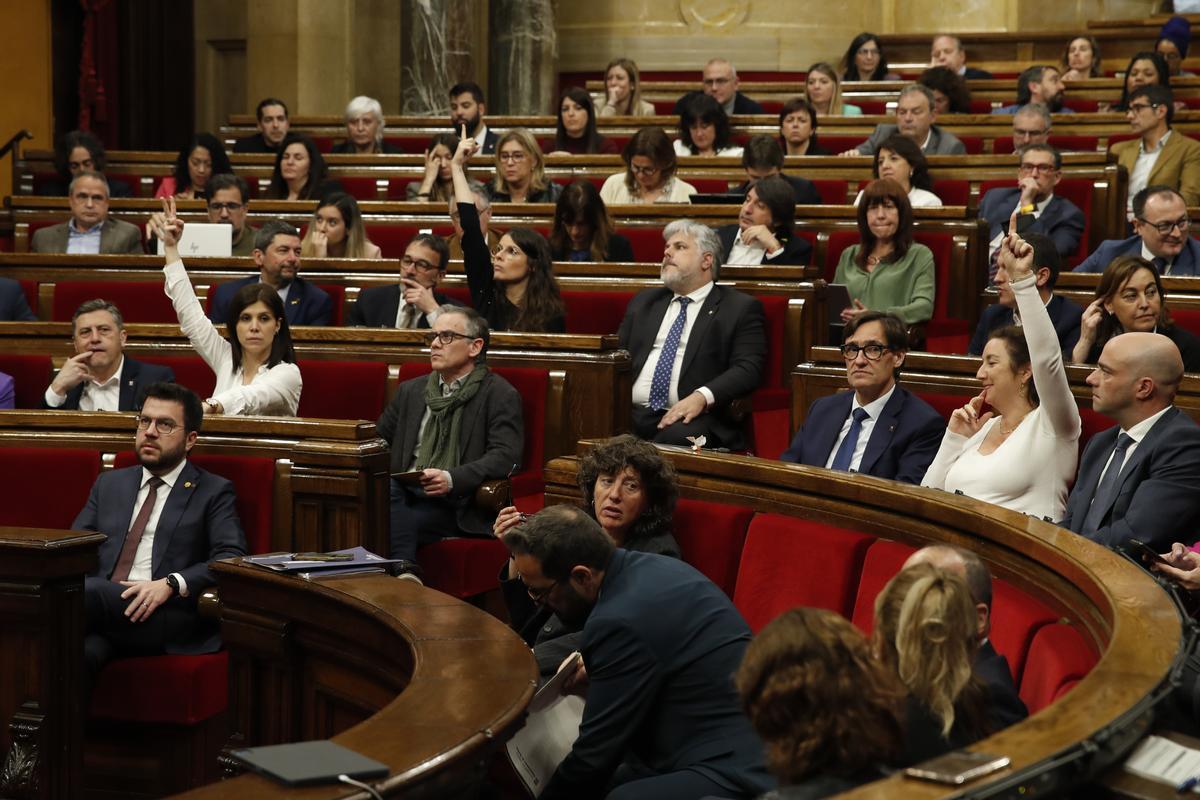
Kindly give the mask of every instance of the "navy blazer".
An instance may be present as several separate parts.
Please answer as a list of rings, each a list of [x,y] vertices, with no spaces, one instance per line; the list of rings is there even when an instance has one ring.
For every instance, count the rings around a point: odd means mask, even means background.
[[[1123,240],[1106,240],[1080,264],[1073,269],[1074,272],[1102,273],[1111,261],[1117,257],[1125,255],[1141,256],[1142,238],[1135,235]],[[1186,235],[1184,248],[1176,258],[1170,271],[1170,276],[1187,277],[1200,275],[1200,242]]]
[[[401,300],[401,286],[397,284],[388,286],[374,287],[362,291],[359,296],[357,302],[351,305],[347,322],[348,327],[372,327],[395,328]],[[439,305],[451,305],[462,306],[460,302],[443,294],[435,289],[432,294]],[[417,327],[423,329],[429,327],[425,314],[420,314]]]
[[[125,355],[120,380],[120,390],[118,404],[118,411],[136,411],[141,409],[145,391],[151,385],[158,382],[176,382],[173,370],[169,367],[139,362]],[[78,410],[85,384],[81,383],[68,392],[64,403],[56,410]],[[51,408],[46,405],[43,396],[43,408]]]
[[[813,182],[805,178],[799,176],[780,173],[780,177],[787,181],[792,188],[796,204],[801,205],[823,205],[823,200],[818,190]],[[743,195],[747,194],[751,184],[749,180],[738,186],[737,192]],[[829,155],[827,151],[816,152],[811,142],[807,155]]]
[[[1080,335],[1081,318],[1084,310],[1082,306],[1067,298],[1053,294],[1046,307],[1060,343],[1060,348],[1066,355],[1068,362]],[[968,355],[981,355],[991,332],[1005,326],[1013,324],[1015,309],[996,303],[984,309],[968,348]]]
[[[1085,227],[1085,219],[1082,211],[1068,199],[1055,194],[1042,212],[1026,230],[1048,236],[1054,241],[1057,251],[1064,257],[1071,256],[1076,252]],[[1019,201],[1021,190],[1017,187],[997,188],[988,191],[981,200],[977,215],[989,222],[989,242],[1008,229],[1009,220]]]
[[[217,582],[209,567],[209,562],[246,555],[246,541],[235,506],[235,494],[232,482],[187,463],[165,502],[155,530],[152,553],[152,580],[161,579],[172,573],[180,573],[187,583],[188,597],[183,599],[194,607],[201,593]],[[108,537],[99,549],[99,565],[91,576],[107,580],[111,578],[131,524],[143,468],[139,465],[101,474],[94,483],[85,507],[73,522],[72,529],[100,532]],[[209,627],[201,639],[168,646],[168,652],[177,653],[211,652],[218,645],[214,631]]]
[[[974,671],[987,685],[989,697],[988,711],[994,726],[997,731],[1025,719],[1028,715],[1028,709],[1020,698],[1007,659],[996,651],[988,639],[982,644],[977,652],[973,666]]]
[[[0,321],[37,321],[37,317],[29,307],[25,293],[19,282],[8,278],[0,278]]]
[[[333,299],[323,290],[299,277],[295,277],[292,282],[285,304],[285,315],[289,326],[303,325],[326,326],[331,324],[333,313]],[[245,286],[261,282],[257,275],[235,281],[223,283],[214,289],[208,315],[213,324],[221,325],[227,322],[228,308],[239,290]]]
[[[734,115],[764,114],[765,112],[761,104],[749,98],[740,92],[736,92],[733,110]],[[704,92],[698,91],[692,91],[685,94],[678,99],[672,111],[673,115],[680,115],[686,103]]]
[[[689,564],[669,557],[618,549],[605,570],[600,595],[584,626],[581,651],[590,682],[578,737],[540,796],[544,800],[603,797],[614,772],[623,761],[632,760],[651,773],[659,775],[692,769],[723,785],[731,797],[754,797],[775,785],[766,769],[763,745],[742,712],[732,678],[751,638],[751,630],[725,593]]]
[[[782,239],[783,251],[773,258],[764,253],[759,264],[772,265],[807,265],[811,259],[812,248],[810,243],[804,238],[797,235],[792,231],[790,236]],[[716,231],[721,242],[723,254],[722,261],[726,264],[740,230],[740,225],[735,223],[728,225],[722,226]]]
[[[938,450],[946,428],[946,421],[929,404],[897,385],[874,426],[858,470],[862,473],[919,485]],[[781,457],[783,461],[825,468],[853,403],[854,391],[842,391],[830,396],[817,399],[809,409],[803,425]]]
[[[1091,539],[1107,546],[1123,546],[1131,539],[1139,539],[1159,552],[1168,550],[1172,542],[1200,528],[1200,427],[1187,415],[1173,406],[1157,421],[1124,464],[1119,477],[1120,484],[1116,496]],[[1069,498],[1062,526],[1083,535],[1083,526],[1103,471],[1115,446],[1120,429],[1116,426],[1092,437],[1082,455],[1076,482]]]

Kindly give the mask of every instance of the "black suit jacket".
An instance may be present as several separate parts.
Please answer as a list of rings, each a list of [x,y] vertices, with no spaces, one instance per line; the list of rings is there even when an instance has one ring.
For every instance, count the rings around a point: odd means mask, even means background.
[[[989,71],[967,66],[963,78],[969,80],[982,79],[992,79],[993,75]]]
[[[758,300],[735,289],[716,285],[705,300],[689,335],[678,381],[678,394],[681,399],[704,385],[712,392],[715,402],[708,412],[712,429],[733,449],[737,449],[743,437],[740,424],[728,415],[730,402],[754,392],[761,384],[767,349],[764,310]],[[620,346],[632,354],[632,372],[635,381],[645,365],[660,326],[675,293],[662,287],[642,291],[630,301],[618,333]]]
[[[858,470],[862,473],[919,485],[938,450],[946,427],[945,419],[924,401],[897,385],[874,425]],[[784,461],[822,467],[826,465],[853,404],[854,391],[844,391],[816,400],[810,408],[803,424],[780,459]]]
[[[630,240],[621,234],[612,233],[609,239],[604,258],[604,262],[627,263],[636,261]],[[569,248],[567,251],[557,250],[552,251],[552,258],[556,261],[565,261],[570,260]]]
[[[175,382],[175,377],[172,369],[168,367],[140,362],[125,355],[120,380],[119,411],[135,411],[140,410],[146,388],[157,382]],[[68,392],[64,404],[57,410],[78,410],[84,388],[82,383]],[[46,404],[43,396],[43,407],[49,408]]]
[[[582,654],[590,682],[578,739],[541,794],[542,800],[602,797],[618,764],[631,759],[654,775],[693,769],[722,784],[732,797],[755,796],[775,785],[766,769],[763,746],[742,712],[732,679],[751,637],[750,629],[725,594],[693,567],[670,557],[617,550],[605,571],[600,595],[583,628]]]
[[[489,371],[476,395],[463,407],[460,436],[460,465],[451,470],[452,490],[446,499],[455,506],[460,530],[479,535],[490,535],[495,515],[484,511],[473,503],[474,492],[486,480],[504,479],[522,464],[524,437],[522,398],[509,382]],[[402,383],[377,423],[378,435],[391,444],[391,471],[407,472],[416,456],[416,443],[426,409],[425,392],[428,374]]]
[[[297,276],[292,282],[285,304],[285,315],[290,326],[303,325],[326,326],[331,324],[333,313],[333,302],[331,297],[323,290]],[[221,284],[214,289],[208,315],[213,323],[219,325],[225,324],[229,306],[239,290],[245,286],[261,282],[258,275]]]
[[[395,328],[401,300],[401,286],[395,285],[369,288],[361,292],[357,301],[351,307],[348,318],[347,325],[351,327],[374,327]],[[435,290],[433,294],[438,305],[463,305],[459,302]],[[418,328],[428,328],[429,325],[423,313],[418,319]]]
[[[26,296],[19,282],[8,278],[0,278],[0,321],[36,321],[37,317],[29,307]]]
[[[1060,255],[1067,257],[1075,254],[1085,227],[1085,219],[1082,211],[1068,199],[1055,195],[1047,204],[1042,212],[1024,231],[1039,233],[1048,236],[1053,240]],[[987,220],[989,227],[989,242],[1008,229],[1008,222],[1020,198],[1020,189],[1016,187],[997,187],[988,191],[981,200],[977,216]]]
[[[739,92],[735,96],[733,114],[740,115],[757,114],[761,115],[765,113],[762,105]],[[698,91],[691,91],[680,97],[674,107],[672,113],[676,115],[682,113],[683,107],[693,98],[704,92]]]
[[[811,259],[812,246],[805,238],[795,235],[794,230],[789,237],[780,237],[783,250],[773,259],[765,252],[759,264],[776,265],[807,265]],[[723,253],[723,261],[727,262],[740,229],[739,224],[735,223],[717,228],[717,233],[722,245]]]
[[[989,696],[989,712],[995,730],[999,730],[1025,719],[1028,715],[1028,709],[1020,698],[1011,673],[1007,659],[996,652],[991,642],[987,640],[979,647],[973,666],[974,671],[987,685]]]
[[[1047,310],[1058,337],[1062,349],[1066,355],[1068,362],[1079,337],[1083,307],[1069,299],[1058,295],[1053,295],[1047,306]],[[1014,312],[1012,308],[995,303],[984,310],[968,348],[968,355],[981,355],[991,332],[1014,322]]]
[[[1193,532],[1200,526],[1200,427],[1177,408],[1171,407],[1154,425],[1125,462],[1120,474],[1118,493],[1096,531],[1088,537],[1106,546],[1123,546],[1131,539],[1141,540],[1159,552],[1165,551],[1182,534]],[[1075,485],[1069,497],[1063,526],[1084,535],[1083,526],[1103,471],[1115,446],[1120,429],[1116,426],[1092,437],[1083,453]]]
[[[823,205],[823,199],[812,181],[802,177],[780,173],[780,177],[787,181],[793,190],[796,204],[803,205]],[[751,184],[749,180],[738,187],[738,192],[743,195],[747,193]],[[810,144],[809,155],[830,154],[825,151],[817,152]]]
[[[201,593],[217,582],[209,567],[211,561],[246,555],[246,541],[235,507],[235,494],[232,482],[187,463],[165,502],[155,530],[152,553],[152,580],[161,579],[172,573],[180,573],[187,584],[188,598],[179,598],[194,608]],[[134,508],[142,477],[141,465],[100,474],[93,486],[86,505],[74,521],[71,529],[101,532],[108,537],[99,549],[99,564],[92,576],[110,580],[132,521]],[[210,653],[218,647],[214,625],[200,628],[194,638],[168,646],[168,653]]]
[[[256,132],[256,133],[237,139],[234,144],[231,152],[238,153],[276,154],[279,148],[269,146],[261,134]]]

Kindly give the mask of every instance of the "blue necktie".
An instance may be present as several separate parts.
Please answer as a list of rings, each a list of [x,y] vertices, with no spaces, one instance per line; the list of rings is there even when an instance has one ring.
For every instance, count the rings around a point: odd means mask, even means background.
[[[1159,273],[1160,276],[1167,276],[1171,268],[1167,264],[1166,259],[1160,256],[1152,259],[1153,264]]]
[[[832,463],[831,469],[845,471],[849,470],[861,431],[863,422],[870,416],[865,409],[860,407],[853,410],[851,426],[839,447]]]
[[[686,309],[691,300],[684,295],[675,299],[680,305],[679,312],[669,330],[653,374],[649,399],[649,407],[656,410],[665,410],[668,404],[670,383],[675,359],[686,321]]]
[[[1105,515],[1111,506],[1117,490],[1127,448],[1134,443],[1134,439],[1122,432],[1118,438],[1111,458],[1105,471],[1098,484],[1080,533],[1085,536],[1094,535]]]

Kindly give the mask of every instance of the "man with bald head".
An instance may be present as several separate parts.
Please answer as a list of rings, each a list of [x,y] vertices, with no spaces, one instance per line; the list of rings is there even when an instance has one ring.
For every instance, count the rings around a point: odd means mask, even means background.
[[[1177,532],[1195,531],[1200,520],[1200,427],[1172,404],[1185,368],[1176,344],[1159,333],[1128,332],[1108,341],[1087,383],[1092,387],[1092,408],[1116,421],[1118,425],[1092,437],[1084,452],[1062,526],[1102,544],[1117,547],[1137,538],[1160,552],[1168,550]]]
[[[736,70],[731,62],[723,58],[713,58],[705,65],[702,74],[703,93],[713,97],[723,108],[727,116],[764,113],[763,107],[759,103],[740,93],[739,88],[740,84]],[[673,110],[674,114],[678,115],[690,100],[702,92],[692,91],[679,98]]]
[[[925,562],[946,571],[955,573],[963,577],[969,588],[976,608],[979,645],[973,666],[974,671],[987,685],[989,692],[989,710],[996,730],[1016,723],[1028,717],[1028,709],[1020,698],[1007,659],[995,651],[989,638],[991,624],[992,578],[988,569],[974,552],[949,545],[937,544],[919,549],[906,560],[902,569]]]

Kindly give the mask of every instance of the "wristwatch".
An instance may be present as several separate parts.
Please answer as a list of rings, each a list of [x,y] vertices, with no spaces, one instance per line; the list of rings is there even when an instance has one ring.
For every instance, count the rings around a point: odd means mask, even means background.
[[[173,594],[178,595],[180,592],[180,588],[178,578],[173,573],[168,575],[165,579]]]

